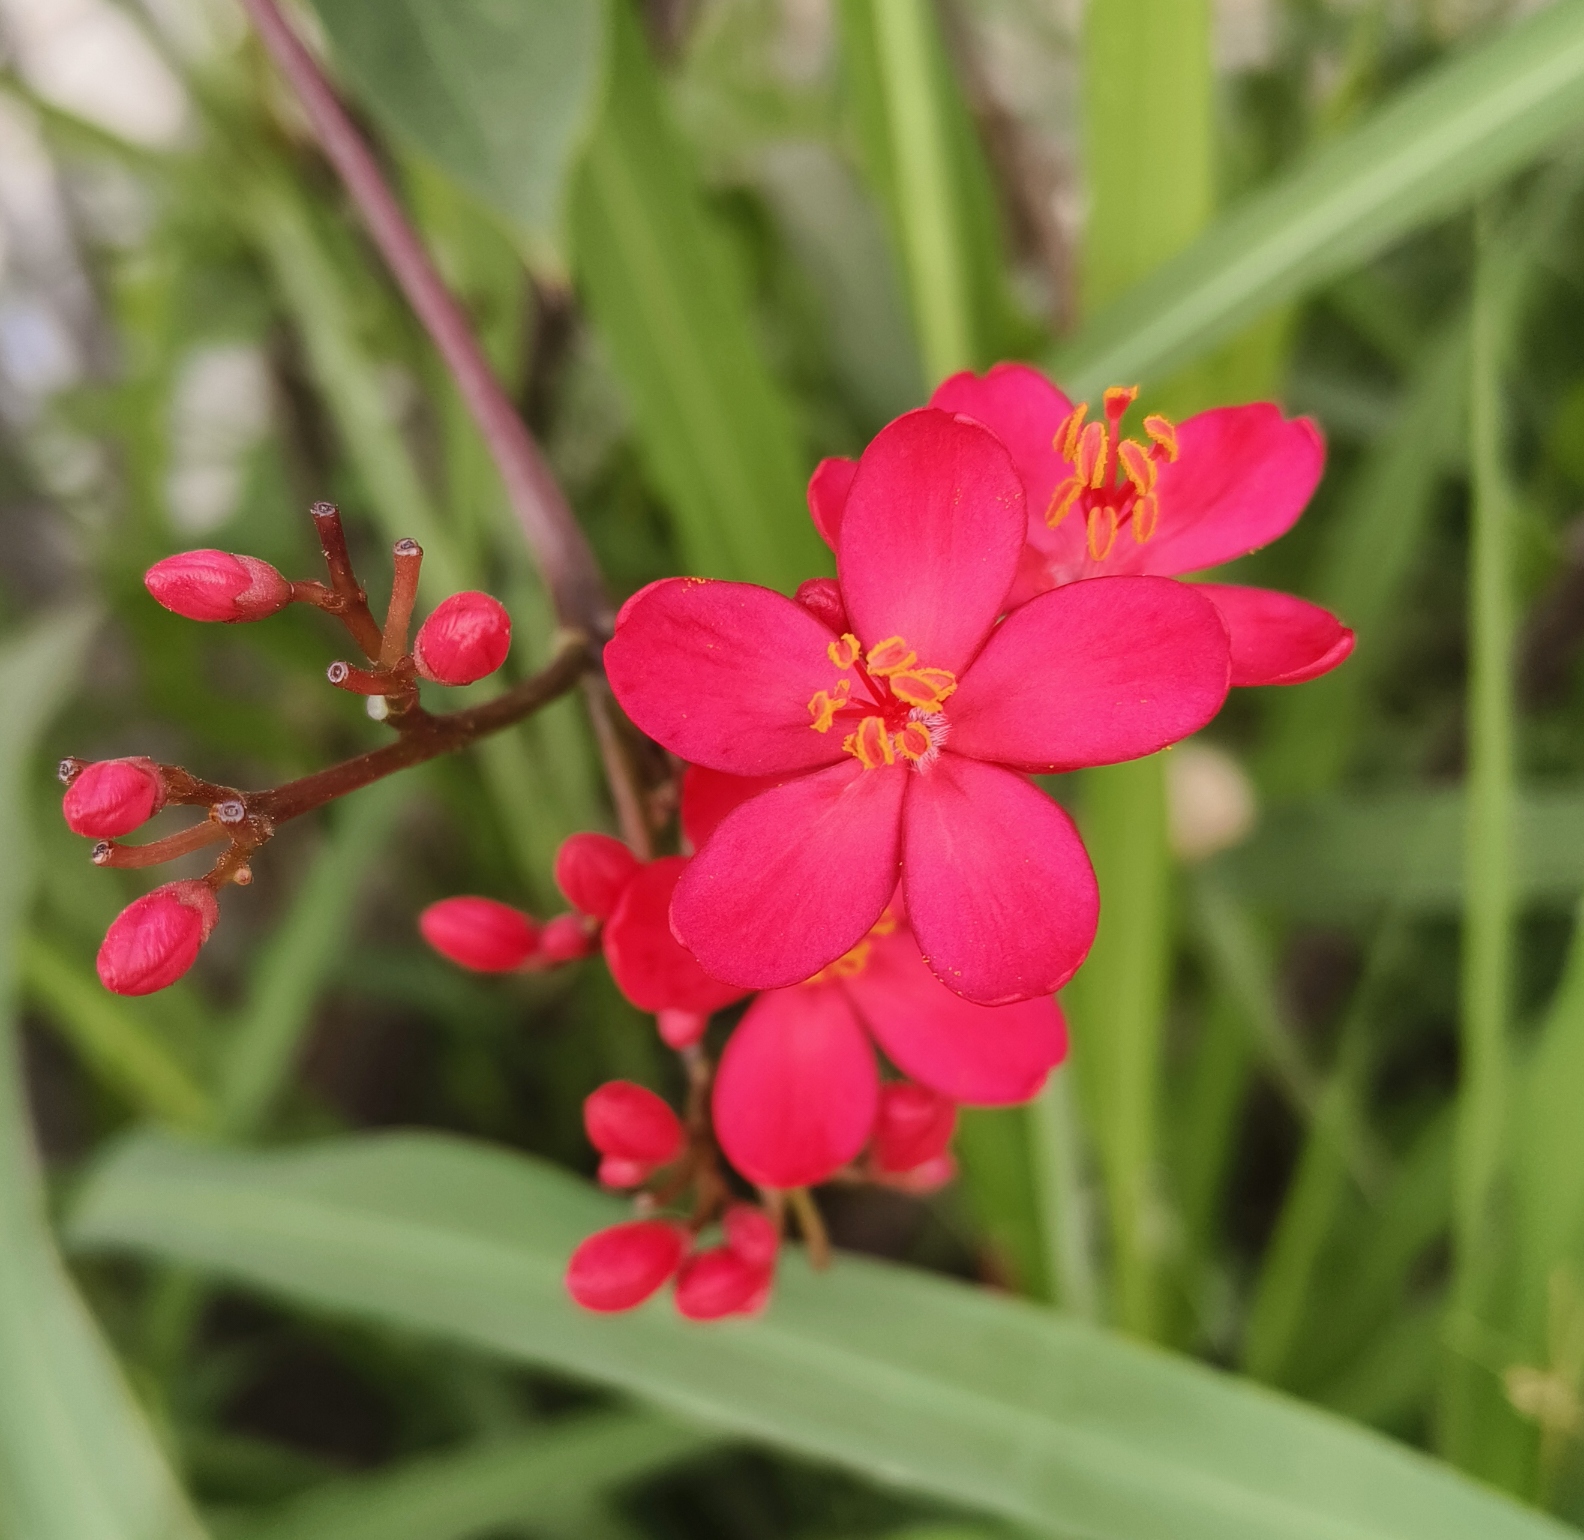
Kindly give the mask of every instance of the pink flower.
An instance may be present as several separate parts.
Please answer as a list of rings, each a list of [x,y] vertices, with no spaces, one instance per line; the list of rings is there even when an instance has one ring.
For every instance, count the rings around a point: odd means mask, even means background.
[[[417,672],[425,679],[452,686],[471,684],[497,670],[504,662],[510,649],[511,629],[510,616],[498,600],[482,592],[470,591],[451,595],[440,603],[422,624],[414,640],[412,652]]]
[[[117,838],[138,828],[162,808],[165,798],[164,784],[155,763],[144,756],[91,763],[72,772],[72,778],[63,799],[63,815],[68,827],[78,834],[99,839]],[[77,763],[68,760],[62,774]]]
[[[167,883],[129,904],[111,924],[97,956],[97,974],[108,991],[123,995],[144,995],[166,988],[184,975],[190,968],[218,920],[218,906],[213,890],[202,879]]]
[[[839,586],[815,583],[807,605],[751,585],[679,578],[651,585],[624,604],[604,659],[616,696],[638,727],[690,763],[775,783],[727,816],[677,883],[670,924],[709,974],[747,988],[780,988],[806,979],[862,941],[902,883],[909,920],[929,965],[952,990],[987,1005],[1052,993],[1076,971],[1094,934],[1098,900],[1089,862],[1069,817],[1021,772],[1067,770],[1147,755],[1202,727],[1222,705],[1230,672],[1227,633],[1215,607],[1190,587],[1147,576],[1071,584],[1025,604],[998,626],[1025,545],[1024,490],[1005,448],[981,425],[927,408],[894,421],[871,443],[855,473],[837,540]]]
[[[1310,419],[1287,420],[1273,403],[1217,408],[1175,425],[1158,415],[1143,418],[1143,439],[1122,438],[1120,423],[1137,392],[1132,389],[1106,391],[1103,422],[1091,420],[1040,373],[1025,364],[1002,363],[982,377],[960,372],[937,387],[930,404],[979,420],[1004,442],[1017,468],[1027,497],[1028,539],[1010,602],[1013,606],[1061,584],[1099,575],[1136,574],[1176,576],[1223,564],[1250,553],[1280,537],[1297,521],[1321,477],[1325,450],[1318,430]],[[1354,634],[1326,610],[1286,593],[1217,583],[1198,588],[1219,608],[1231,634],[1233,685],[1297,684],[1341,664],[1353,648]],[[845,497],[840,469],[822,466],[810,488],[811,507],[822,530],[839,526]]]
[[[761,994],[749,1007],[728,1041],[717,1072],[712,1109],[716,1135],[728,1159],[749,1181],[786,1189],[821,1183],[857,1157],[874,1137],[878,1168],[886,1172],[907,1170],[943,1153],[954,1119],[952,1104],[996,1106],[1023,1102],[1036,1095],[1051,1070],[1065,1058],[1068,1034],[1056,1001],[1048,997],[997,1007],[978,1006],[945,988],[926,966],[906,925],[887,916],[849,953],[804,984]],[[916,1085],[882,1087],[870,1037]]]

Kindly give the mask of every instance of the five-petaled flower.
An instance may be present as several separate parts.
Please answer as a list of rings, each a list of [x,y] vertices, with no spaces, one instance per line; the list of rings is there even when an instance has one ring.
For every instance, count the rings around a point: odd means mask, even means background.
[[[1006,448],[980,424],[927,407],[892,422],[867,448],[851,483],[836,544],[839,581],[813,580],[795,601],[754,585],[677,578],[650,585],[625,604],[604,657],[614,691],[636,726],[686,760],[728,773],[777,781],[727,817],[680,878],[671,906],[672,929],[712,976],[761,990],[801,983],[867,936],[898,888],[928,966],[956,993],[988,1005],[1052,994],[1078,968],[1092,939],[1099,905],[1092,870],[1070,818],[1025,775],[1116,762],[1152,753],[1202,727],[1222,705],[1230,677],[1228,634],[1216,608],[1191,586],[1142,575],[1064,585],[1005,614],[1026,538],[1025,490]]]

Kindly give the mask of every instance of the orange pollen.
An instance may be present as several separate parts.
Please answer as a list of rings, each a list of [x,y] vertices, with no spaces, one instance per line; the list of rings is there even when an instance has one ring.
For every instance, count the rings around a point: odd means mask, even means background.
[[[1095,422],[1085,427],[1080,435],[1074,464],[1077,479],[1092,487],[1100,488],[1108,467],[1109,436],[1105,424]]]
[[[854,754],[866,770],[895,764],[895,757],[892,744],[883,718],[877,715],[864,717],[855,733],[847,736],[843,744],[844,751]]]
[[[894,636],[878,643],[869,650],[866,661],[868,670],[871,674],[884,677],[896,674],[911,668],[917,660],[917,654],[901,636]]]
[[[846,632],[840,639],[829,644],[827,651],[831,661],[838,670],[845,670],[851,668],[861,654],[861,645],[856,636]]]
[[[938,710],[957,687],[956,674],[944,669],[916,667],[891,675],[890,686],[893,694],[908,705],[931,711]]]
[[[843,679],[836,682],[831,692],[818,691],[807,705],[813,719],[812,726],[815,731],[822,733],[828,732],[837,712],[846,704],[850,688],[850,681]]]
[[[1170,420],[1157,414],[1152,414],[1145,417],[1143,426],[1147,435],[1164,453],[1168,461],[1175,463],[1178,457],[1179,448],[1175,426]]]
[[[883,911],[870,930],[870,936],[886,936],[895,932],[899,923],[895,914],[888,905]]]
[[[1059,484],[1053,494],[1045,514],[1045,521],[1049,527],[1053,529],[1060,525],[1081,493],[1086,490],[1086,484],[1074,476]]]
[[[1145,450],[1136,441],[1129,439],[1121,442],[1118,447],[1118,456],[1125,474],[1140,496],[1152,494],[1158,473],[1156,465]]]
[[[1154,535],[1159,517],[1159,500],[1153,493],[1147,493],[1136,500],[1132,513],[1131,526],[1135,541],[1139,544],[1145,543]]]
[[[1086,530],[1087,547],[1091,560],[1098,562],[1103,561],[1109,554],[1117,536],[1118,518],[1116,509],[1108,505],[1094,508],[1089,511]]]
[[[1059,424],[1052,445],[1060,457],[1070,462],[1075,461],[1079,436],[1088,412],[1087,403],[1080,402]]]

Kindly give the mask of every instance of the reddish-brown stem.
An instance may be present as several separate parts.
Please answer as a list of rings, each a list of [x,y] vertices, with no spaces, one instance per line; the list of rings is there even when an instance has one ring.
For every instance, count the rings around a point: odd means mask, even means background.
[[[609,633],[610,606],[591,550],[530,433],[488,363],[459,305],[445,286],[383,176],[380,167],[315,60],[288,25],[275,0],[241,0],[270,55],[297,95],[325,154],[339,174],[377,246],[423,326],[432,338],[491,452],[562,624],[598,636]]]
[[[141,868],[165,863],[229,838],[231,831],[218,822],[207,819],[186,830],[142,845],[126,846],[105,840],[95,846],[92,858],[95,864],[104,867],[124,869]]]
[[[387,609],[378,661],[382,669],[391,670],[406,652],[411,619],[416,599],[423,553],[417,542],[404,538],[396,543],[393,550],[394,571],[390,601]]]
[[[337,660],[329,665],[326,671],[327,680],[338,689],[365,696],[382,696],[399,695],[410,689],[412,682],[384,672],[375,672],[359,668],[342,660]]]
[[[829,1237],[818,1207],[807,1188],[794,1188],[787,1191],[787,1201],[796,1218],[808,1255],[811,1266],[818,1270],[828,1268],[832,1257]]]
[[[635,776],[616,727],[609,690],[604,678],[591,676],[584,681],[585,698],[622,835],[639,860],[646,862],[654,858],[653,842]]]
[[[321,502],[312,505],[310,510],[331,581],[331,597],[318,601],[320,607],[338,616],[367,658],[371,661],[379,659],[382,643],[381,631],[368,608],[366,594],[356,577],[347,546],[339,510],[333,504]]]

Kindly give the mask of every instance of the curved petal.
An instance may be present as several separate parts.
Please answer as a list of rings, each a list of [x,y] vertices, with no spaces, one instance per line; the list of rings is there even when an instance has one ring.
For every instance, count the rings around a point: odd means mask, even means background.
[[[900,930],[876,942],[863,972],[843,981],[859,1013],[890,1060],[910,1078],[962,1105],[997,1106],[1025,1102],[1039,1092],[1051,1069],[1063,1061],[1067,1051],[1067,1028],[1056,1002],[1047,995],[999,1007],[978,1005],[951,992],[930,971],[909,931]]]
[[[703,846],[726,816],[747,800],[786,781],[786,776],[736,776],[697,765],[689,765],[685,771],[682,783],[680,817],[683,832],[696,851]]]
[[[1229,643],[1219,612],[1197,586],[1158,577],[1088,579],[1042,594],[1008,616],[964,678],[947,707],[950,752],[1030,768],[1056,770],[1112,763],[1147,755],[1203,727],[1223,704],[1230,676]]]
[[[866,770],[850,757],[845,762],[761,793],[735,810],[719,825],[679,882],[670,910],[675,934],[711,974],[748,988],[769,989],[801,982],[854,946],[874,924],[897,886],[903,791],[910,773],[898,767]]]
[[[1161,575],[1175,575],[1214,566],[1247,554],[1282,536],[1298,519],[1320,481],[1325,459],[1324,440],[1312,419],[1284,419],[1279,407],[1269,402],[1215,409],[1187,419],[1177,427],[1178,458],[1160,465],[1158,487],[1160,511],[1157,535],[1145,545],[1134,547],[1126,570]],[[1118,551],[1130,543],[1118,540]]]
[[[683,857],[666,857],[641,867],[626,887],[603,931],[604,954],[614,980],[625,997],[644,1011],[676,1010],[709,1013],[741,997],[743,989],[711,977],[671,933],[669,914],[673,893],[689,862]]]
[[[1319,606],[1284,592],[1234,585],[1196,584],[1195,589],[1212,600],[1225,622],[1231,639],[1231,682],[1233,686],[1280,685],[1300,683],[1326,673],[1346,659],[1354,649],[1355,635],[1335,615]]]
[[[835,987],[814,984],[761,994],[745,1014],[726,1045],[715,1080],[712,1108],[715,1131],[731,1164],[753,1183],[779,1188],[803,1187],[824,1181],[859,1154],[867,1140],[876,1115],[879,1084],[874,1055],[844,995]]]
[[[841,758],[841,734],[812,731],[808,701],[831,685],[836,672],[826,650],[836,637],[804,607],[770,590],[746,584],[680,577],[651,585],[630,600],[603,657],[614,694],[638,728],[684,759],[743,776],[804,770]]]
[[[1023,485],[1029,519],[1043,525],[1043,516],[1058,483],[1070,473],[1070,467],[1056,452],[1053,442],[1057,429],[1073,409],[1073,402],[1041,373],[1024,363],[1008,362],[996,364],[982,378],[967,370],[952,376],[935,389],[929,405],[974,419],[989,429],[1007,447]]]
[[[897,419],[878,434],[862,456],[843,516],[838,547],[838,573],[853,629],[867,647],[898,634],[916,651],[921,665],[960,673],[975,655],[1002,609],[1025,539],[1023,489],[1006,450],[986,428],[926,407]]]
[[[1052,993],[1074,974],[1092,943],[1098,916],[1098,892],[1091,864],[1070,818],[1058,805],[1016,773],[947,752],[920,774],[911,775],[903,822],[904,878],[908,915],[921,951],[932,972],[951,990],[982,1005],[1001,1005]]]
[[[812,522],[823,540],[834,552],[837,548],[840,526],[845,506],[858,465],[858,461],[845,457],[827,457],[818,464],[810,479],[807,490],[807,498]]]

